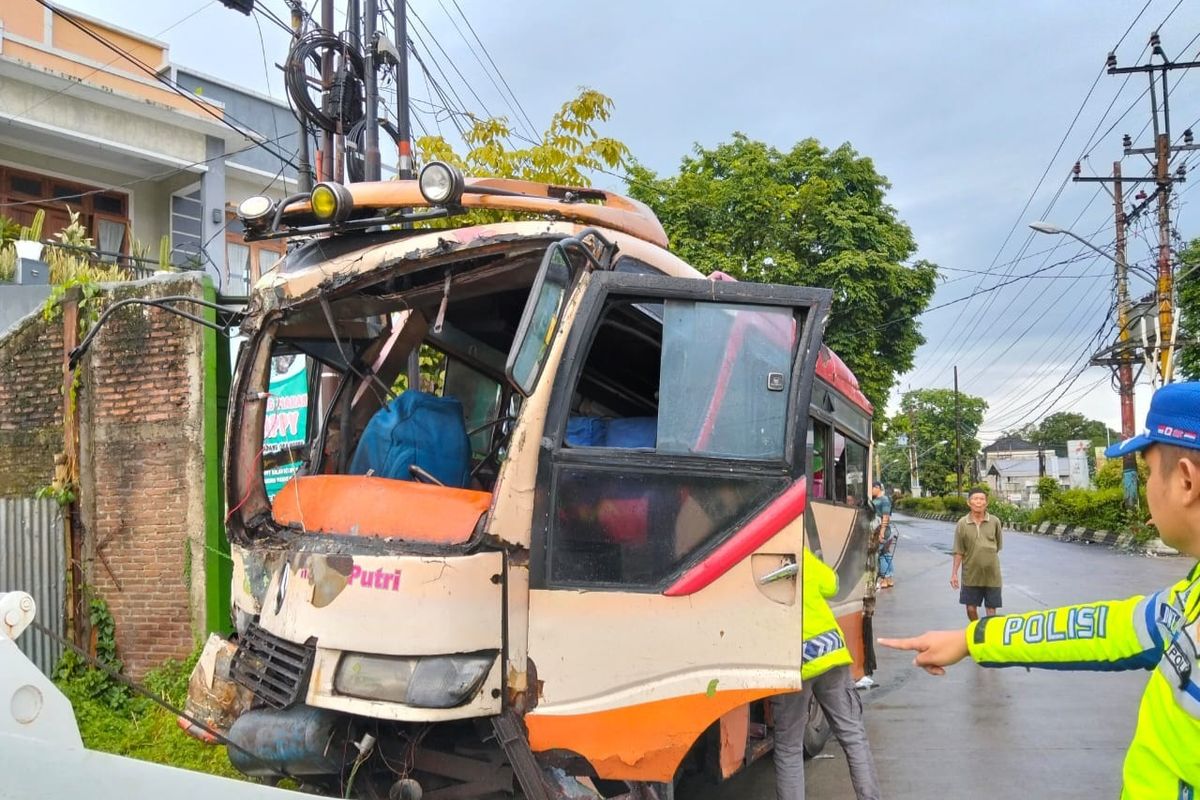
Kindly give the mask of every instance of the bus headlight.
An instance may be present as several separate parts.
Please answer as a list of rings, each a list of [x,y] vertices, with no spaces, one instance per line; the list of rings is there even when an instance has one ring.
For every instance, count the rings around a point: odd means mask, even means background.
[[[310,204],[313,214],[322,222],[340,223],[345,221],[349,216],[353,208],[353,198],[347,188],[341,184],[330,182],[323,182],[316,185],[310,196]]]
[[[427,164],[421,169],[418,179],[419,188],[423,197],[433,206],[456,205],[461,198],[465,187],[465,180],[461,172],[449,164],[439,161],[434,161]]]
[[[389,701],[422,708],[452,708],[463,704],[477,693],[496,658],[496,652],[418,657],[399,657],[346,653],[340,658],[334,680],[334,690],[340,694],[371,700]]]

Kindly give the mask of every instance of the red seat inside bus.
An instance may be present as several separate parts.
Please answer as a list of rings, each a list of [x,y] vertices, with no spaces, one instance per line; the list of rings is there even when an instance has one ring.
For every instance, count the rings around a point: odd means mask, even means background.
[[[272,514],[277,523],[311,532],[399,539],[439,544],[460,544],[469,540],[480,518],[491,507],[492,493],[370,476],[346,475],[312,475],[292,478],[273,498]]]

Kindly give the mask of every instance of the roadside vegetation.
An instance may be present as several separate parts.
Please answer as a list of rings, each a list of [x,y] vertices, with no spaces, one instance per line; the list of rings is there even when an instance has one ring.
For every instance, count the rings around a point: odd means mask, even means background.
[[[102,261],[87,252],[95,249],[95,244],[81,218],[79,213],[68,208],[71,224],[54,235],[53,240],[43,240],[45,212],[39,209],[27,226],[0,215],[0,282],[13,281],[17,259],[15,243],[19,241],[46,241],[41,259],[50,266],[49,283],[56,287],[132,280],[136,276],[128,269],[116,263]],[[159,243],[158,270],[170,269],[170,239],[165,235]],[[134,240],[131,249],[133,257],[146,260],[150,248]]]
[[[1144,461],[1138,460],[1139,484],[1139,506],[1131,511],[1124,506],[1122,484],[1122,465],[1120,460],[1108,459],[1095,475],[1095,489],[1062,489],[1054,478],[1041,478],[1038,482],[1040,506],[1034,509],[1027,509],[994,497],[989,497],[988,510],[1007,524],[1024,524],[1037,525],[1044,523],[1078,526],[1096,530],[1131,531],[1137,544],[1148,541],[1156,535],[1153,528],[1146,524],[1147,512],[1144,489],[1147,471]],[[902,497],[897,504],[902,511],[959,515],[967,513],[967,504],[964,498],[952,495],[941,497]],[[980,485],[986,492],[988,487]]]
[[[225,747],[206,744],[187,735],[177,725],[175,716],[149,699],[136,693],[101,670],[90,666],[75,653],[68,651],[55,669],[54,682],[71,702],[84,744],[90,749],[232,778],[245,779],[229,762]],[[200,648],[183,661],[169,660],[147,674],[141,684],[176,708],[182,708],[186,698],[188,679],[200,653]],[[94,634],[94,654],[97,661],[115,671],[121,671],[122,664],[116,653],[114,620],[101,599],[90,600],[89,618]]]

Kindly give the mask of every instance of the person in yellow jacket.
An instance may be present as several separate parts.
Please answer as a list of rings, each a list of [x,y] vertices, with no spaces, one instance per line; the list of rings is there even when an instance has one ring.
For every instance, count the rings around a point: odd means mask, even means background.
[[[863,722],[862,705],[850,674],[851,656],[827,599],[837,594],[838,580],[836,573],[805,548],[803,554],[803,614],[802,691],[773,697],[771,702],[774,725],[774,749],[777,800],[804,800],[804,736],[808,722],[810,703],[814,698],[823,711],[834,735],[845,751],[856,796],[860,800],[879,800],[880,789]]]
[[[1200,636],[1200,567],[1197,563],[1181,581],[1154,594],[978,620],[963,630],[929,632],[910,639],[879,639],[882,645],[918,652],[914,663],[937,676],[969,654],[980,666],[1019,666],[1077,670],[1152,670],[1139,709],[1136,729],[1123,766],[1123,800],[1197,800],[1200,789],[1200,672],[1196,669]],[[1200,382],[1164,385],[1153,397],[1144,434],[1108,448],[1108,458],[1143,451],[1149,470],[1146,495],[1152,519],[1163,541],[1189,556],[1200,557]]]

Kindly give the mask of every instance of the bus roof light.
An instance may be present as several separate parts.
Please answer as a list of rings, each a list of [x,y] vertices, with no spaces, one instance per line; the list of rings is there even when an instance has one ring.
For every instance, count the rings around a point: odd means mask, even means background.
[[[313,190],[310,197],[310,203],[313,214],[321,221],[335,224],[343,222],[348,218],[353,208],[353,198],[347,188],[339,183],[329,182],[321,182]]]
[[[458,205],[465,188],[465,180],[461,172],[449,164],[439,161],[434,161],[425,165],[419,173],[418,184],[423,197],[433,206]]]

